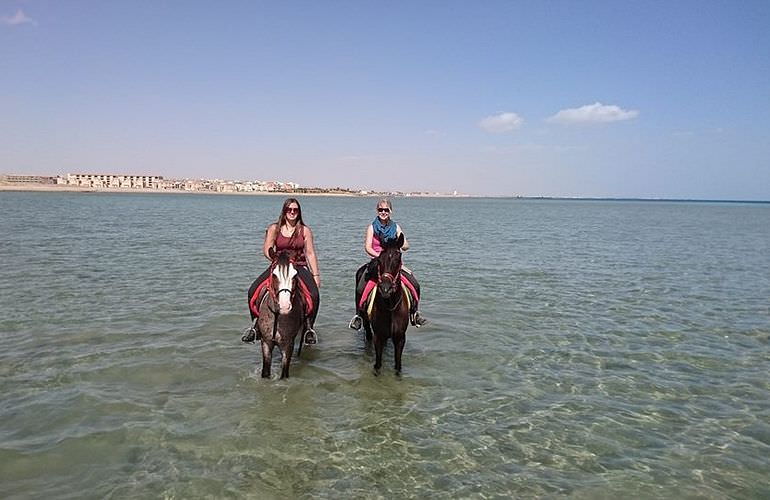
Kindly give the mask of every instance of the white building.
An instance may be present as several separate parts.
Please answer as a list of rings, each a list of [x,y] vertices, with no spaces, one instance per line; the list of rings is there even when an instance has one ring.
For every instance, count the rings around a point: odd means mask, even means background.
[[[163,176],[139,175],[96,174],[76,173],[71,173],[66,175],[66,183],[70,185],[93,188],[131,188],[160,189],[163,182]]]

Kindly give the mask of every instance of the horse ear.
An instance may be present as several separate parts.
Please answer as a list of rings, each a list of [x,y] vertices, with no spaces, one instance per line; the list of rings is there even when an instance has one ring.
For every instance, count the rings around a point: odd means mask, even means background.
[[[404,243],[404,235],[402,231],[399,236],[397,240],[397,248],[400,250]]]
[[[271,260],[274,260],[276,255],[274,248],[270,247],[268,251],[268,254]]]

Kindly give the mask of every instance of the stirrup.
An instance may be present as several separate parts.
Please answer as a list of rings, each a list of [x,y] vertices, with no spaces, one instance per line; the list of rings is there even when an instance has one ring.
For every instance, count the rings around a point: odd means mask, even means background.
[[[312,328],[308,328],[305,332],[303,336],[303,338],[304,344],[309,345],[314,345],[318,343],[318,340],[317,335],[314,329]]]
[[[410,321],[412,325],[416,328],[419,328],[427,323],[427,320],[424,318],[422,316],[419,311],[416,311],[410,315]]]
[[[348,326],[351,329],[356,330],[360,330],[363,325],[363,321],[361,317],[357,313],[351,320]]]
[[[254,344],[259,336],[257,329],[253,326],[245,328],[241,338],[241,342]]]

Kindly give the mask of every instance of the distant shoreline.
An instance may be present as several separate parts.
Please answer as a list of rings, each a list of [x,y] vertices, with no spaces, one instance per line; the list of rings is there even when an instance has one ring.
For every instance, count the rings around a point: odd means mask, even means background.
[[[196,190],[166,189],[138,188],[102,188],[84,187],[69,185],[41,184],[6,184],[0,184],[0,191],[33,192],[70,192],[87,194],[106,193],[129,194],[175,194],[192,195],[196,194],[213,195],[260,196],[294,196],[301,197],[306,196],[315,197],[320,196],[343,197],[374,197],[393,196],[387,193],[375,192],[360,193],[356,192],[330,191],[326,192],[268,191],[218,191]],[[413,194],[409,193],[398,196],[420,198],[450,198],[469,197],[466,195],[432,194],[427,193],[421,194]]]
[[[68,192],[88,194],[108,193],[127,194],[174,194],[193,195],[197,194],[210,195],[265,196],[305,196],[316,197],[320,196],[341,197],[365,197],[394,196],[387,193],[316,192],[270,191],[253,191],[249,192],[237,191],[228,192],[163,189],[133,188],[129,189],[121,188],[95,188],[64,185],[7,184],[0,184],[0,192]],[[697,203],[731,203],[770,204],[770,200],[705,199],[650,198],[598,197],[515,196],[517,195],[501,196],[434,194],[427,193],[421,194],[410,194],[399,194],[399,197],[417,198],[508,199],[557,201],[611,201]]]
[[[763,204],[770,204],[770,200],[750,200],[728,199],[699,199],[677,198],[643,198],[621,197],[559,197],[537,196],[502,196],[498,197],[487,197],[490,198],[511,198],[527,200],[564,201],[622,201],[645,202],[666,202],[685,203],[689,202],[694,203],[740,203]]]
[[[235,191],[227,192],[196,190],[163,189],[141,188],[99,188],[64,185],[6,184],[0,184],[0,191],[35,192],[73,192],[86,194],[91,193],[158,194],[196,194],[219,195],[265,195],[269,196],[278,195],[319,196],[336,196],[347,197],[370,196],[361,194],[353,193],[331,192],[326,193],[312,192],[307,193],[272,191],[263,191],[241,192]]]

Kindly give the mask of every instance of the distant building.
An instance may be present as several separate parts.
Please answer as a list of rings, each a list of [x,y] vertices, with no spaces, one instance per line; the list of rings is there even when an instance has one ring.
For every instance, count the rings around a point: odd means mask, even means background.
[[[19,175],[9,174],[7,175],[0,175],[0,182],[12,184],[56,184],[56,177],[48,176],[24,175]]]
[[[102,174],[72,173],[66,175],[66,183],[70,185],[93,188],[128,188],[159,189],[163,187],[163,177],[150,175],[130,175]]]

